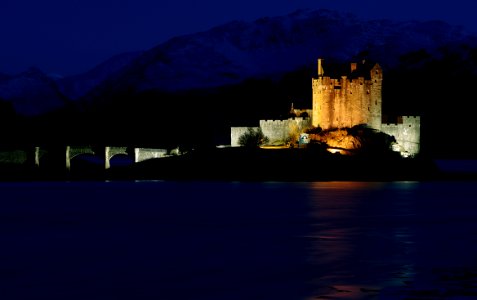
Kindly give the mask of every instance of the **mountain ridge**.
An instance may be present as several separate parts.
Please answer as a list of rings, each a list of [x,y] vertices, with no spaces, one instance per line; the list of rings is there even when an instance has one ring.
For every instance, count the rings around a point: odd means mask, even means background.
[[[301,9],[284,16],[264,17],[251,21],[233,21],[213,27],[208,30],[174,37],[147,50],[117,54],[84,73],[55,80],[60,91],[72,101],[101,97],[102,83],[111,86],[111,82],[119,80],[121,88],[130,87],[137,91],[156,90],[174,92],[190,89],[213,88],[223,85],[236,84],[250,77],[264,77],[279,73],[289,72],[316,62],[317,56],[343,62],[358,58],[361,53],[365,52],[385,67],[394,67],[398,62],[399,56],[409,51],[423,48],[429,51],[433,51],[442,44],[457,40],[463,40],[470,37],[461,27],[451,25],[443,21],[397,21],[386,19],[375,19],[365,20],[349,13],[324,9],[314,10]],[[379,51],[379,47],[386,47],[384,51]]]
[[[98,132],[97,139],[104,135],[128,139],[139,134],[144,136],[139,140],[144,141],[151,136],[158,136],[159,141],[171,138],[171,129],[180,134],[189,131],[188,136],[205,140],[203,133],[220,131],[225,136],[230,125],[256,120],[263,117],[280,118],[279,111],[286,112],[292,102],[311,107],[310,77],[316,76],[316,59],[325,58],[325,74],[334,76],[332,67],[364,59],[378,62],[384,69],[385,82],[383,102],[388,111],[403,110],[429,118],[434,122],[439,122],[437,115],[445,113],[444,104],[448,101],[442,96],[453,97],[450,91],[436,92],[446,86],[445,80],[458,84],[460,77],[467,74],[469,82],[476,75],[472,69],[477,63],[477,57],[472,54],[477,47],[477,36],[468,33],[460,26],[455,26],[439,20],[423,21],[400,21],[384,19],[365,20],[351,14],[328,10],[299,10],[283,16],[265,17],[252,21],[233,21],[213,27],[208,30],[175,37],[144,51],[118,55],[87,72],[73,77],[53,80],[60,92],[76,111],[74,120],[84,126],[84,120],[88,120],[90,131]],[[442,108],[425,106],[429,97],[439,97],[433,102],[441,104]],[[439,68],[455,68],[441,77]],[[117,124],[119,133],[109,131],[110,124]],[[426,89],[437,83],[437,88],[429,93]],[[2,84],[10,79],[0,78],[0,98]],[[14,97],[2,97],[11,102]],[[43,122],[54,124],[51,118]],[[192,129],[190,124],[202,124]],[[468,67],[463,61],[469,58]]]
[[[303,67],[313,65],[318,57],[325,57],[331,61],[346,62],[362,58],[362,53],[366,52],[368,57],[379,62],[386,69],[398,65],[400,56],[414,50],[425,49],[434,55],[443,44],[459,41],[474,42],[461,28],[442,21],[420,21],[362,20],[348,13],[326,10],[300,10],[284,16],[260,18],[252,22],[234,21],[214,27],[206,31],[175,37],[146,51],[136,59],[134,64],[127,65],[120,71],[100,85],[85,94],[84,101],[90,103],[99,98],[105,99],[114,94],[120,94],[126,91],[135,93],[150,90],[158,90],[169,93],[188,90],[209,88],[237,84],[251,78],[262,78],[293,71]]]

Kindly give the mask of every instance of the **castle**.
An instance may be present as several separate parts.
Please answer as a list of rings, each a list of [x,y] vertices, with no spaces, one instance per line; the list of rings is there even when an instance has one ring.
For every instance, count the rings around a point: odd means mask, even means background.
[[[340,79],[334,79],[324,76],[324,72],[322,64],[322,59],[318,59],[318,78],[312,78],[312,97],[313,101],[312,118],[312,125],[316,127],[320,126],[323,130],[335,128],[341,128],[350,127],[360,124],[365,124],[377,130],[381,130],[382,84],[382,68],[377,64],[371,67],[368,74],[363,73],[370,67],[363,61],[358,67],[358,63],[351,63],[349,71],[349,75],[342,75]]]
[[[420,116],[399,116],[396,123],[382,123],[382,90],[383,72],[379,64],[371,64],[365,61],[358,63],[351,63],[347,71],[342,71],[341,78],[337,79],[325,75],[322,59],[318,59],[318,67],[317,78],[312,78],[312,109],[299,110],[292,107],[292,111],[297,117],[284,120],[259,120],[259,127],[272,145],[287,142],[290,138],[295,139],[308,128],[320,127],[324,130],[330,129],[351,127],[364,124],[374,129],[395,137],[397,143],[393,146],[393,150],[400,152],[402,156],[410,156],[418,154],[420,149]],[[239,146],[238,142],[239,136],[248,129],[244,127],[231,127],[231,146]]]

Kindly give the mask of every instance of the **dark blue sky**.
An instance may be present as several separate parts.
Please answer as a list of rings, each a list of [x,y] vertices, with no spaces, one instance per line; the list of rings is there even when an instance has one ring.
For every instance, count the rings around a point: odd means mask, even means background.
[[[371,0],[280,0],[270,1],[250,0],[230,1],[206,0],[199,1],[189,0],[5,0],[0,0],[0,72],[12,74],[21,72],[33,65],[48,73],[71,75],[86,71],[115,54],[128,51],[146,50],[174,36],[206,30],[214,26],[233,20],[251,21],[261,17],[283,15],[298,9],[317,8],[326,8],[349,12],[363,18],[417,19],[421,20],[438,19],[444,20],[456,25],[463,25],[471,31],[477,32],[477,0],[434,1],[426,0],[375,1]]]

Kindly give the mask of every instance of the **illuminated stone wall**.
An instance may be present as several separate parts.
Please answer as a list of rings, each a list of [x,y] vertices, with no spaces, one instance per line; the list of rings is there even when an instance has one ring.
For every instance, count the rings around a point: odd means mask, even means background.
[[[269,144],[284,143],[287,139],[289,135],[289,120],[260,120],[260,127],[263,133],[269,140]]]
[[[252,128],[254,131],[260,128],[265,136],[269,138],[269,144],[283,144],[287,142],[291,138],[298,140],[299,134],[303,132],[307,129],[311,127],[311,118],[296,117],[285,120],[259,120],[259,127],[231,127],[231,146],[236,147],[240,146],[239,141],[240,136],[247,132],[248,128]]]
[[[283,144],[287,142],[291,139],[295,140],[294,141],[298,140],[299,134],[311,126],[311,119],[309,118],[296,117],[285,120],[260,120],[260,127],[265,136],[269,137],[269,144]]]
[[[404,156],[417,154],[420,150],[420,116],[403,116],[398,118],[398,122],[394,124],[381,124],[381,131],[387,134],[394,136],[398,144],[398,150]]]
[[[325,129],[351,127],[360,124],[367,124],[371,127],[379,130],[381,125],[382,89],[382,69],[377,63],[370,71],[370,79],[366,79],[361,77],[350,79],[343,75],[340,79],[334,79],[324,76],[320,76],[312,79],[312,126]],[[352,64],[355,69],[357,64]]]
[[[167,149],[161,149],[141,148],[135,148],[134,160],[135,162],[139,162],[150,159],[166,157],[167,156]]]
[[[240,136],[247,132],[248,128],[252,128],[253,130],[257,130],[260,128],[258,127],[231,127],[231,146],[234,147],[238,147],[240,146],[239,141]]]
[[[336,128],[347,128],[362,124],[366,124],[370,127],[388,134],[394,136],[398,144],[396,148],[405,156],[418,154],[420,150],[420,116],[406,116],[398,117],[398,124],[382,124],[382,89],[383,73],[378,63],[373,66],[355,63],[351,63],[349,76],[341,76],[340,80],[324,76],[322,61],[318,59],[318,78],[312,78],[312,109],[294,109],[292,104],[292,111],[297,117],[292,119],[284,120],[261,120],[259,125],[263,132],[269,139],[269,144],[279,144],[288,142],[290,138],[298,138],[299,134],[312,127],[320,127],[324,130]],[[238,140],[241,135],[246,132],[248,127],[231,127],[231,146],[239,146]],[[307,115],[311,117],[299,117]]]
[[[398,144],[396,150],[400,151],[402,155],[414,155],[420,152],[420,116],[400,116],[396,124],[382,124],[382,89],[383,73],[381,67],[376,63],[370,70],[368,80],[363,76],[359,76],[353,79],[343,76],[339,79],[334,79],[324,76],[324,72],[322,66],[322,62],[319,58],[318,63],[318,78],[312,78],[313,101],[312,106],[312,125],[315,127],[319,126],[324,130],[328,129],[350,127],[361,124],[366,124],[372,128],[379,130],[395,137]],[[361,66],[353,62],[350,66],[350,73],[351,75]]]

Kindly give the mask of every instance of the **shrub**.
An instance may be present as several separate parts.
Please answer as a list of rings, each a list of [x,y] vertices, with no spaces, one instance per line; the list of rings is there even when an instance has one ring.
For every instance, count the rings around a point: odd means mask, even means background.
[[[256,148],[260,146],[269,142],[268,136],[267,138],[262,132],[261,128],[259,128],[255,130],[252,128],[248,128],[246,132],[239,137],[239,142],[240,146],[250,148]]]

